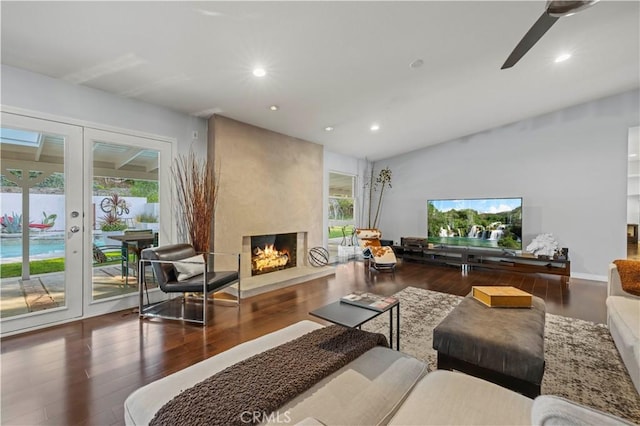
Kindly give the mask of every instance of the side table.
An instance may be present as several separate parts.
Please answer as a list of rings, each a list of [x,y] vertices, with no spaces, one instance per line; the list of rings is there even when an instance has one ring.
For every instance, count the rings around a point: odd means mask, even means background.
[[[396,319],[395,323],[396,333],[396,350],[400,351],[400,301],[388,306],[384,311],[378,311],[361,307],[338,301],[336,301],[308,313],[311,315],[341,326],[352,328],[360,328],[361,325],[377,317],[385,312],[389,311],[389,346],[393,349],[394,324],[393,317],[393,311],[396,310]]]

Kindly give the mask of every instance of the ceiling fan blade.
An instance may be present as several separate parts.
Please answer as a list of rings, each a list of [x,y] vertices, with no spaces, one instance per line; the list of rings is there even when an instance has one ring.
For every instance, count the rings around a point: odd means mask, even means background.
[[[559,18],[551,16],[545,11],[525,35],[512,52],[500,69],[505,69],[510,68],[516,64],[537,42]]]

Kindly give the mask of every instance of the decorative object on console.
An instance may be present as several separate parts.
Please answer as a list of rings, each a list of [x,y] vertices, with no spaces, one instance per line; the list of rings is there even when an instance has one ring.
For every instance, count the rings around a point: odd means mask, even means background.
[[[533,254],[538,257],[546,256],[551,260],[557,252],[559,245],[551,233],[543,233],[545,234],[540,234],[534,238],[530,244],[526,247],[526,251]]]
[[[201,161],[191,149],[188,155],[178,155],[171,169],[176,189],[178,212],[176,212],[178,231],[181,238],[186,240],[192,244],[196,252],[210,252],[211,229],[214,217],[219,184],[213,165],[208,157]]]

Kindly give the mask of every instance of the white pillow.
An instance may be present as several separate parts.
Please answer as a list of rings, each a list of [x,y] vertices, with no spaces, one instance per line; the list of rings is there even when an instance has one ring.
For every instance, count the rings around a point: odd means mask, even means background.
[[[183,259],[178,262],[174,263],[174,267],[177,273],[178,273],[177,280],[182,281],[186,280],[194,276],[202,274],[204,269],[203,264],[205,263],[203,255],[200,254],[192,257]]]

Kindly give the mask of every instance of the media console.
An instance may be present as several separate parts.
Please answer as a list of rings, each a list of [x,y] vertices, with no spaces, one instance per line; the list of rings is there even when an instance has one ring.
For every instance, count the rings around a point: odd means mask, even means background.
[[[428,245],[426,238],[402,237],[400,245],[393,246],[396,256],[405,260],[444,265],[458,265],[465,271],[472,267],[497,269],[525,273],[542,273],[558,275],[568,278],[570,274],[570,259],[543,259],[530,254],[517,254],[511,250],[485,249],[473,247],[438,246]]]

